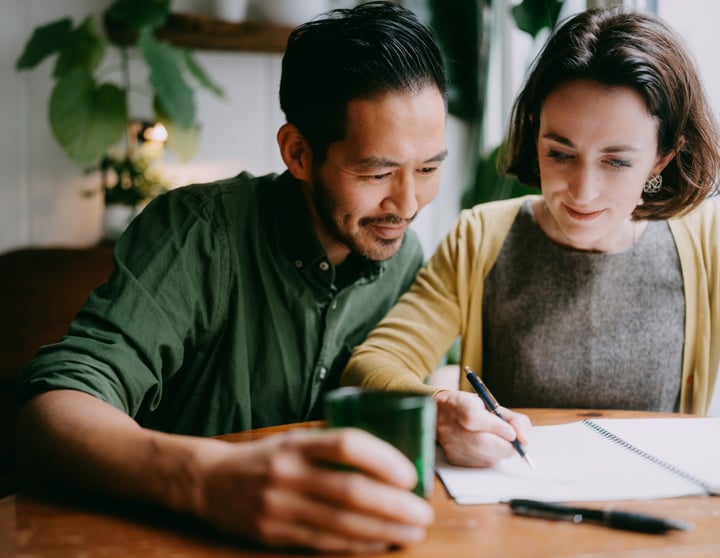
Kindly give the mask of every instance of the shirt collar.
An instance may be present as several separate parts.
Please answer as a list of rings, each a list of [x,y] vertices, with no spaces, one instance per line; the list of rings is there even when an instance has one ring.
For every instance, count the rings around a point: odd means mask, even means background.
[[[282,250],[294,267],[304,273],[310,273],[315,278],[332,285],[334,280],[335,270],[328,258],[326,252],[317,236],[313,227],[313,223],[302,193],[300,182],[287,171],[278,177],[275,200],[277,207],[275,226]],[[385,262],[374,261],[363,258],[360,276],[367,281],[371,281],[377,278],[385,269]]]

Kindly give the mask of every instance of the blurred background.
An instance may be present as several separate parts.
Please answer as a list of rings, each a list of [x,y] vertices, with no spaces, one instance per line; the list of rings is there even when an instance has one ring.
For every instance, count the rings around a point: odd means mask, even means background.
[[[87,195],[98,188],[99,174],[86,172],[91,165],[72,161],[52,135],[48,117],[54,60],[47,58],[29,71],[17,71],[16,63],[35,27],[69,16],[76,26],[91,13],[99,15],[113,3],[109,0],[2,0],[4,16],[0,21],[0,123],[0,253],[21,246],[89,246],[102,239],[103,195]],[[160,168],[169,187],[230,176],[244,169],[257,174],[282,171],[274,135],[284,120],[277,97],[282,52],[259,41],[251,47],[259,50],[191,48],[193,56],[224,95],[220,96],[206,88],[193,86],[197,129],[196,148],[188,160],[181,160],[171,149],[163,150]],[[487,63],[483,108],[485,113],[479,131],[470,131],[467,121],[452,115],[449,123],[450,155],[440,193],[414,224],[428,254],[451,225],[460,208],[462,195],[472,181],[468,157],[490,151],[502,138],[511,103],[530,61],[548,33],[544,28],[534,37],[518,28],[510,10],[519,3],[508,0],[474,1],[482,12]],[[720,113],[720,67],[716,62],[720,39],[716,26],[720,18],[720,4],[712,0],[647,0],[624,2],[632,7],[656,12],[670,21],[684,36],[695,55],[716,108]],[[147,90],[147,68],[130,48],[130,116],[140,119],[152,119],[151,98]],[[222,7],[211,0],[172,0],[171,11],[215,18]],[[314,10],[355,5],[351,0],[290,0],[305,9],[288,15],[282,26],[292,25],[292,17],[303,17]],[[248,0],[241,17],[246,21],[267,21],[267,14],[258,13],[257,4],[265,4],[267,0]],[[560,17],[585,8],[586,0],[550,2],[561,6]],[[404,3],[424,16],[432,17],[433,1],[408,0]],[[113,52],[106,53],[106,79],[113,80]],[[462,9],[463,1],[435,2],[445,10]],[[263,35],[262,27],[253,30],[256,35]],[[546,5],[545,0],[535,0],[534,4]],[[469,134],[481,137],[476,142]]]

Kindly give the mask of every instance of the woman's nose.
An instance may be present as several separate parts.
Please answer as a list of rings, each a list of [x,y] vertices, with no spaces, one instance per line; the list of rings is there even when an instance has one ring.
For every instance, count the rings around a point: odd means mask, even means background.
[[[568,184],[568,192],[572,200],[579,205],[584,205],[590,202],[596,198],[598,193],[600,177],[595,173],[587,165],[579,165],[574,173],[570,177]]]

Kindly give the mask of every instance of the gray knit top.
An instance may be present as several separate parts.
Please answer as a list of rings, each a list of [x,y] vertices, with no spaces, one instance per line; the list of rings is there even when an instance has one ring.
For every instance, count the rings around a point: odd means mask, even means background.
[[[685,308],[681,268],[675,244],[666,222],[649,222],[644,232],[631,248],[617,253],[599,253],[576,250],[556,244],[543,233],[534,220],[530,204],[526,202],[522,207],[485,282],[483,305],[484,356],[483,376],[500,402],[509,407],[604,408],[673,411],[678,407],[683,353]]]

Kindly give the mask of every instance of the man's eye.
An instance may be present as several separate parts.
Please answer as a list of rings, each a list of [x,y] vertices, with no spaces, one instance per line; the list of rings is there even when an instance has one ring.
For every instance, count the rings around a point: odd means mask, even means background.
[[[384,180],[393,173],[385,172],[381,174],[365,174],[358,176],[362,180],[366,180],[374,182],[377,182],[381,180]]]

